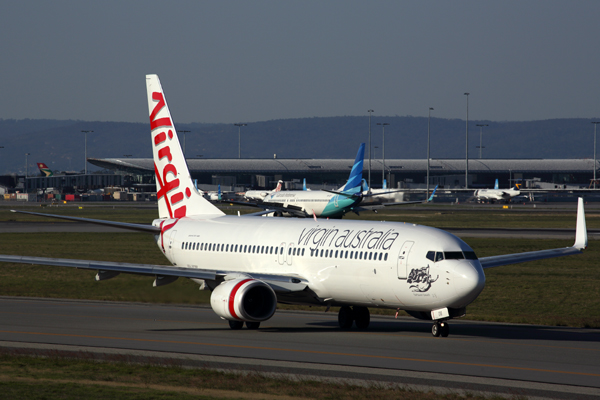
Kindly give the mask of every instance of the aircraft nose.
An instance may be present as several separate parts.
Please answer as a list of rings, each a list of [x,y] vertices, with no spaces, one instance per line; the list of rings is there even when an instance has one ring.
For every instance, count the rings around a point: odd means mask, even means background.
[[[456,290],[463,303],[465,303],[461,305],[465,306],[474,301],[484,288],[485,284],[485,276],[482,268],[479,262],[470,260],[468,261],[464,261],[456,265],[454,269]]]

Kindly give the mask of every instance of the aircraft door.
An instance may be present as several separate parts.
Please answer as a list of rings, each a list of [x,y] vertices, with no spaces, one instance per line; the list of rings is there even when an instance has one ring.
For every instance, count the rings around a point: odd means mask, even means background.
[[[282,242],[280,246],[279,245],[278,256],[278,262],[281,266],[282,265],[286,262],[285,261],[286,258],[284,252],[286,249],[286,243]]]
[[[174,239],[176,235],[177,230],[169,231],[168,247],[166,250],[169,259],[174,263],[175,263],[174,258],[175,254],[174,249]]]
[[[286,257],[288,266],[289,265],[292,265],[292,261],[295,250],[295,246],[294,243],[290,243],[288,246]]]
[[[339,207],[338,202],[339,197],[340,196],[336,195],[334,197],[334,204],[337,209]]]
[[[397,265],[397,273],[398,279],[407,279],[407,274],[409,258],[409,254],[411,249],[414,244],[414,241],[405,241],[401,248],[398,256]]]

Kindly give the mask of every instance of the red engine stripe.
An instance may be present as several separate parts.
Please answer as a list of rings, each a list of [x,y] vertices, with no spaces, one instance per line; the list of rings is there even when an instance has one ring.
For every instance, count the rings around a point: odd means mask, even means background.
[[[232,317],[239,320],[239,316],[235,313],[234,304],[235,300],[235,296],[240,287],[252,279],[245,279],[238,283],[233,289],[230,294],[228,305],[229,311]]]

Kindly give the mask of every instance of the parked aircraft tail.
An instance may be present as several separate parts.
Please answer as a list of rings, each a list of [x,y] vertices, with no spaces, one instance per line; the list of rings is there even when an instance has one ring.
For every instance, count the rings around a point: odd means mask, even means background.
[[[283,181],[281,180],[279,180],[277,185],[275,189],[274,188],[273,192],[277,192],[281,191],[283,183]]]
[[[497,189],[495,190],[499,189],[499,183],[497,178],[495,181],[494,189]]]
[[[433,199],[436,192],[438,188],[438,185],[436,185],[433,191],[430,196],[427,200],[427,202],[431,202]]]
[[[42,176],[49,177],[54,175],[52,170],[50,170],[48,166],[44,163],[37,163],[37,165],[42,175]]]
[[[205,199],[195,188],[190,175],[171,116],[158,75],[146,75],[146,81],[154,164],[157,190],[157,197],[159,209],[159,218],[180,218],[192,215],[223,215],[224,213]]]
[[[362,192],[362,177],[364,157],[365,143],[362,143],[359,147],[353,166],[351,170],[349,178],[347,182],[341,191],[345,193],[358,193]]]

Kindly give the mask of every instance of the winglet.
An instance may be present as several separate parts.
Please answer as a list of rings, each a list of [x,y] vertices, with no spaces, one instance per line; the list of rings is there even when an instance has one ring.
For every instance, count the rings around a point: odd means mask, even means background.
[[[576,235],[575,242],[573,246],[574,247],[580,250],[587,248],[588,241],[587,237],[587,233],[585,217],[584,205],[583,198],[578,198],[577,218],[576,231]]]
[[[432,193],[428,199],[427,202],[431,202],[433,199],[436,191],[439,185],[436,185]]]

